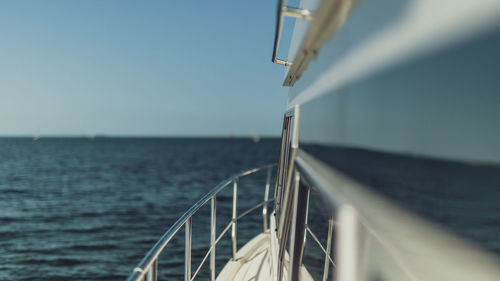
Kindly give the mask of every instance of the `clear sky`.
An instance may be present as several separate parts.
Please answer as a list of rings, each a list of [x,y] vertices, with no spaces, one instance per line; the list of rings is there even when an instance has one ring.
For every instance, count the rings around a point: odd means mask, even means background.
[[[275,25],[276,1],[263,0],[253,1],[230,0],[204,1],[200,0],[152,1],[99,0],[91,1],[0,1],[0,135],[30,135],[34,134],[79,135],[83,134],[197,136],[279,135],[286,101],[286,89],[281,88],[285,69],[270,62]]]

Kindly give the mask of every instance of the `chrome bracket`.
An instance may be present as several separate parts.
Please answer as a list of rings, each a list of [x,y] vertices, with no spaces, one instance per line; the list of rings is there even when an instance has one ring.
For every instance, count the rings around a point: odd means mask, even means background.
[[[310,20],[313,19],[312,14],[312,12],[307,9],[293,8],[294,7],[283,6],[281,10],[282,10],[282,14],[283,16],[287,16],[297,18]]]
[[[277,52],[279,47],[279,43],[281,36],[281,27],[283,19],[286,16],[291,17],[308,20],[313,20],[313,13],[307,9],[295,8],[284,5],[283,0],[280,0],[279,2],[277,20],[275,35],[274,45],[272,58],[272,62],[278,64],[286,66],[291,66],[292,62],[284,60],[277,58]]]

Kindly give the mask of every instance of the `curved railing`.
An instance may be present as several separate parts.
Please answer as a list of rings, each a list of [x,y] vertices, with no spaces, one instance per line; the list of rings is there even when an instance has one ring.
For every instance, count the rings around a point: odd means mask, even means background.
[[[258,208],[262,207],[263,222],[264,232],[267,228],[267,205],[275,199],[268,199],[272,168],[277,164],[271,164],[265,166],[249,170],[232,176],[220,183],[198,201],[173,224],[159,240],[137,266],[127,280],[130,281],[156,281],[157,277],[158,257],[163,250],[180,229],[185,226],[185,233],[186,237],[185,242],[185,281],[192,281],[197,275],[207,259],[210,255],[210,264],[211,280],[215,281],[215,247],[219,241],[227,232],[231,228],[232,247],[233,259],[236,257],[237,248],[236,243],[237,221]],[[191,275],[191,252],[192,230],[192,216],[203,206],[210,201],[211,205],[211,241],[209,249],[197,268],[193,275]],[[263,201],[245,211],[238,216],[237,213],[237,188],[239,178],[258,172],[267,168],[267,176]],[[216,195],[229,185],[233,182],[233,198],[232,219],[220,234],[216,237]]]

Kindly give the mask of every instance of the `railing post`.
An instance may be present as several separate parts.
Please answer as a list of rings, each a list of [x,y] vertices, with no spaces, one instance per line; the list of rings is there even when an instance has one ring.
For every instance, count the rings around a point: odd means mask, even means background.
[[[232,224],[232,230],[231,234],[232,242],[232,250],[233,258],[234,262],[236,260],[237,246],[237,224],[236,220],[237,216],[237,196],[238,178],[235,178],[233,182],[233,200],[232,219],[233,223]]]
[[[216,195],[213,195],[211,202],[211,244],[212,250],[210,254],[210,275],[211,281],[215,281],[215,261],[216,247],[215,243],[216,237]]]
[[[280,194],[281,194],[283,171],[283,167],[285,159],[284,157],[286,142],[287,133],[288,127],[287,129],[288,120],[286,115],[285,113],[283,120],[282,134],[281,136],[280,157],[277,166],[277,175],[275,185],[274,195],[275,201],[275,209],[278,216],[281,202]]]
[[[149,281],[157,281],[157,265],[158,261],[156,258],[153,263],[152,263],[145,276],[143,279]]]
[[[336,233],[337,238],[336,245],[336,258],[337,256],[336,270],[337,280],[342,281],[357,281],[357,269],[356,269],[358,262],[357,250],[358,230],[358,217],[356,209],[351,205],[345,204],[340,206],[337,212],[337,221],[338,225]]]
[[[290,254],[289,281],[298,281],[299,279],[300,267],[302,263],[302,250],[304,242],[305,228],[305,222],[307,193],[307,188],[300,180],[300,173],[295,169],[294,182],[294,187],[292,224],[290,234]]]
[[[300,255],[303,256],[307,239],[307,234],[308,218],[309,210],[310,192],[310,187],[306,186],[306,198],[305,217],[304,221],[305,225],[303,243]]]
[[[190,281],[191,279],[191,255],[192,235],[192,217],[189,217],[186,222],[185,225],[185,271],[184,280],[186,281]]]
[[[329,222],[327,246],[326,249],[324,265],[323,279],[321,280],[326,281],[329,273],[330,254],[331,250],[332,239],[333,227],[333,217],[330,217]]]
[[[290,172],[285,175],[287,179],[282,189],[282,203],[280,208],[281,212],[279,213],[277,229],[277,235],[279,244],[278,261],[279,266],[278,269],[278,280],[281,280],[283,273],[283,264],[285,257],[286,243],[288,240],[290,230],[290,226],[293,210],[293,199],[295,182],[295,178],[300,179],[299,173],[298,172],[294,174],[294,160],[291,160],[288,166],[285,171],[290,170]],[[290,159],[294,159],[294,156],[296,149],[292,149]]]
[[[267,169],[267,174],[266,181],[264,198],[264,202],[268,201],[269,195],[270,182],[272,169],[272,166]],[[268,221],[267,217],[268,209],[268,203],[264,203],[262,212],[263,218],[263,231],[265,232],[268,228]]]

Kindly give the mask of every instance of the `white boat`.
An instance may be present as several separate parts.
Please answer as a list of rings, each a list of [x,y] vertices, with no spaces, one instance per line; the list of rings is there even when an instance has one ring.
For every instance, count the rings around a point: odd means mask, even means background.
[[[305,243],[317,243],[325,256],[321,280],[358,281],[385,280],[500,281],[500,265],[498,256],[481,244],[483,235],[498,245],[499,233],[490,232],[489,225],[464,225],[455,232],[440,218],[432,219],[426,206],[444,206],[448,195],[464,195],[462,186],[478,188],[475,183],[498,185],[500,157],[500,2],[491,0],[465,1],[398,0],[360,1],[303,0],[298,7],[287,7],[283,0],[279,2],[273,61],[286,67],[284,85],[290,88],[283,124],[281,154],[275,169],[272,165],[231,176],[213,189],[188,210],[163,236],[133,271],[128,280],[157,280],[158,255],[179,231],[185,236],[184,281],[196,280],[200,269],[208,261],[211,281],[314,280],[303,261]],[[192,217],[205,203],[211,206],[210,248],[199,265],[191,265]],[[238,188],[239,179],[253,174],[267,168],[267,180],[262,202],[247,210],[238,210],[238,195],[246,191]],[[323,222],[328,236],[322,242],[307,224],[311,190],[318,192],[330,208],[324,211],[329,218]],[[262,210],[263,222],[262,233],[250,240],[241,249],[237,248],[237,227],[240,220],[254,210]],[[221,233],[216,233],[217,194],[228,187],[234,189],[232,218]],[[220,272],[215,270],[216,245],[229,230],[232,238],[232,257]],[[284,16],[296,18],[287,59],[278,57]],[[419,207],[415,205],[431,177],[434,190],[438,186],[447,192],[435,203]],[[456,202],[470,202],[472,209],[480,209],[489,204],[490,216],[499,218],[500,208],[494,199],[476,200],[466,198]],[[397,190],[409,191],[416,190],[406,204],[398,199]],[[460,215],[452,210],[448,214],[461,226]],[[468,226],[487,232],[467,235]],[[499,194],[497,188],[489,191],[488,198]]]

